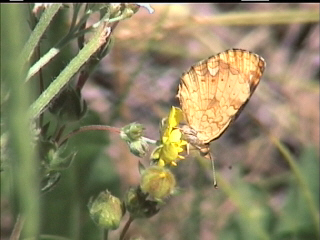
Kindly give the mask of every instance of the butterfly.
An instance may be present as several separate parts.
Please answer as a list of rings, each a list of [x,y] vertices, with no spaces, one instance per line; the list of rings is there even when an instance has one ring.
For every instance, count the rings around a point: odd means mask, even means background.
[[[212,161],[214,187],[218,186],[217,185],[214,168],[213,159],[210,153],[209,146],[210,142],[220,137],[231,123],[236,119],[250,98],[259,83],[266,66],[265,60],[257,54],[241,49],[229,49],[199,62],[194,65],[186,72],[181,77],[177,96],[179,100],[187,125],[182,126],[181,130],[187,141],[192,145],[199,149],[201,154]]]

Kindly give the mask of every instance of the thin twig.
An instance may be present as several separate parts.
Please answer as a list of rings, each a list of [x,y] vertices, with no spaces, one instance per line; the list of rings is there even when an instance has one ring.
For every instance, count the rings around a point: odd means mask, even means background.
[[[134,219],[134,218],[130,216],[123,229],[120,236],[119,240],[124,240],[124,237],[126,233]]]
[[[90,126],[86,126],[80,127],[80,128],[73,131],[67,135],[60,141],[59,145],[61,145],[67,140],[71,137],[79,133],[87,131],[98,130],[114,132],[120,134],[121,131],[120,128],[113,127],[104,125],[88,125]]]

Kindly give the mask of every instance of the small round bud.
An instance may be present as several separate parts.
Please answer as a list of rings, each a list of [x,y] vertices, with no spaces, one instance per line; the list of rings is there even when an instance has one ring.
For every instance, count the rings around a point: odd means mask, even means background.
[[[100,227],[112,230],[116,229],[119,227],[120,221],[125,211],[123,205],[120,200],[119,198],[115,197],[109,193],[110,192],[106,190],[105,192],[101,192],[95,200],[91,198],[88,205],[90,215],[94,222]]]
[[[131,124],[124,126],[121,130],[120,136],[125,140],[128,141],[134,141],[139,140],[142,136],[144,128],[143,125],[136,123],[131,123]]]
[[[173,194],[175,190],[176,186],[176,181],[174,176],[170,170],[164,167],[158,166],[152,166],[152,167],[145,169],[141,177],[140,185],[142,192],[149,194],[152,197],[156,200],[161,200]]]
[[[149,148],[148,144],[142,136],[144,128],[142,124],[132,123],[122,128],[120,133],[120,137],[128,143],[131,152],[135,155],[139,157],[144,157],[146,154]]]
[[[130,151],[135,155],[139,157],[144,157],[149,149],[149,146],[145,140],[141,139],[140,140],[134,141],[130,143],[129,144]]]

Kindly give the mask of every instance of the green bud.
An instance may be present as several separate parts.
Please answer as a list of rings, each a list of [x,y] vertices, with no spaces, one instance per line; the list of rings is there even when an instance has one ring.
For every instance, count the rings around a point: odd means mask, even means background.
[[[145,169],[141,177],[140,185],[142,192],[149,194],[152,198],[158,201],[162,201],[162,199],[163,199],[170,196],[171,195],[175,192],[176,185],[176,181],[174,176],[170,170],[168,168],[159,166],[152,166],[152,167]]]
[[[76,155],[76,152],[73,152],[68,155],[69,156],[64,157],[58,156],[54,154],[54,157],[52,158],[50,158],[49,165],[50,170],[60,171],[69,168],[74,159]]]
[[[121,131],[120,135],[123,140],[130,141],[134,141],[138,140],[142,137],[144,129],[145,129],[142,124],[135,123],[131,123],[131,124],[124,126],[121,130]]]
[[[142,139],[140,140],[129,143],[129,147],[131,152],[135,155],[139,157],[144,157],[149,149],[149,146],[145,140]]]
[[[76,90],[71,87],[66,87],[57,97],[51,104],[49,108],[49,111],[57,117],[60,121],[65,122],[72,122],[80,120],[85,114],[87,110],[87,106],[86,103],[81,97],[80,91]]]
[[[125,196],[125,200],[124,200],[126,208],[130,214],[132,218],[148,218],[154,216],[160,210],[159,208],[159,204],[155,201],[147,200],[148,194],[144,194],[139,187],[135,188],[130,188],[127,192]]]
[[[58,171],[64,170],[68,168],[71,164],[76,154],[75,152],[68,155],[64,157],[62,156],[65,149],[65,147],[60,147],[55,143],[51,141],[47,140],[48,141],[40,141],[39,148],[40,159],[42,160],[42,164],[45,168],[45,172]]]
[[[146,154],[149,148],[148,144],[144,139],[142,136],[144,128],[142,124],[132,123],[122,128],[120,133],[120,137],[128,143],[131,152],[135,155],[139,157],[144,157]]]
[[[121,219],[125,212],[125,210],[119,198],[115,197],[107,190],[105,192],[101,192],[95,200],[93,200],[93,198],[90,199],[88,205],[90,215],[94,222],[100,227],[111,230],[117,229],[119,226]]]

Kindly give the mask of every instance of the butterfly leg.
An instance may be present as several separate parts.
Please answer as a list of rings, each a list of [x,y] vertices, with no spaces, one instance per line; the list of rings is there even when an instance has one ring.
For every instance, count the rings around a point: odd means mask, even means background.
[[[207,159],[211,161],[212,170],[213,178],[213,184],[215,188],[218,188],[216,177],[214,165],[214,159],[211,153],[210,154],[210,150],[209,147],[205,147],[207,148],[201,148],[200,151],[201,155]]]
[[[186,146],[187,154],[188,156],[190,152],[190,145],[189,142]]]
[[[218,188],[217,183],[215,171],[214,164],[214,159],[211,153],[210,152],[208,153],[211,161],[212,170],[213,178],[213,183],[215,188]]]

